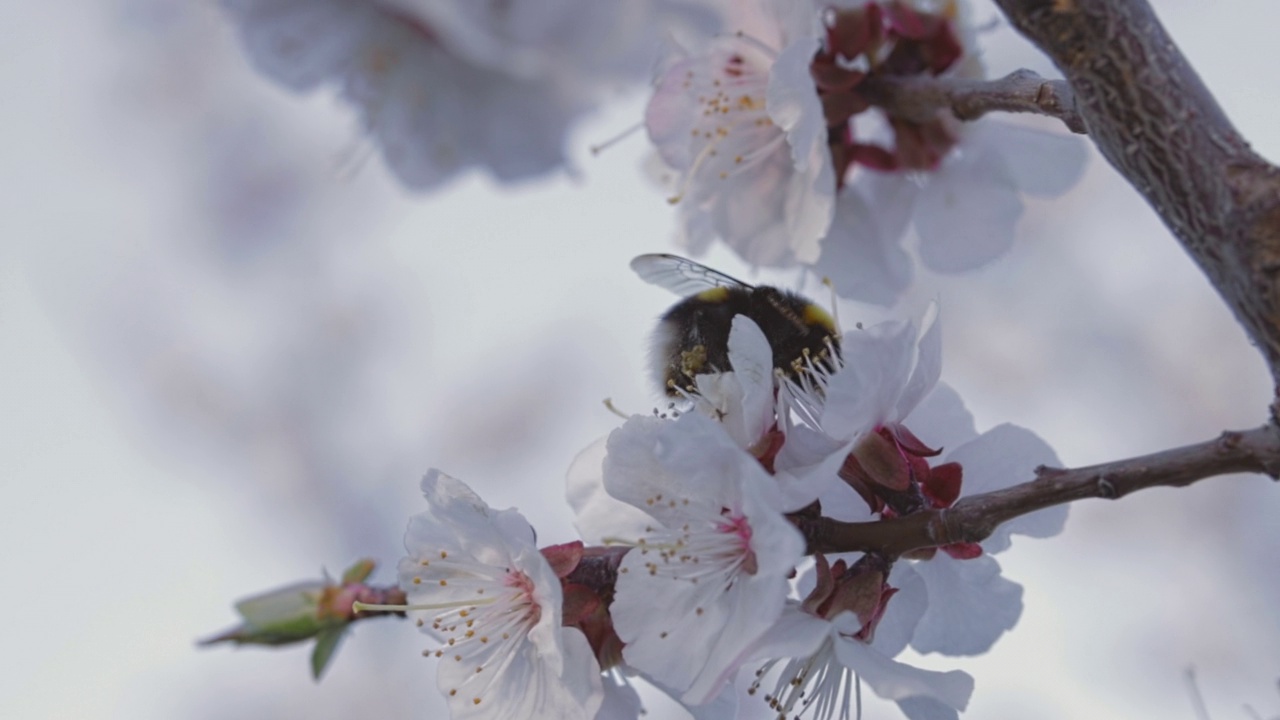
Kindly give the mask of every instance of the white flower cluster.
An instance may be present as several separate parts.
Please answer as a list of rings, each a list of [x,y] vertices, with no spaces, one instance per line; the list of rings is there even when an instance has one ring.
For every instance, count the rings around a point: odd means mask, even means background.
[[[423,483],[431,509],[411,522],[400,582],[416,609],[421,627],[438,639],[439,681],[456,718],[634,718],[641,709],[629,681],[638,675],[676,698],[699,718],[733,718],[738,702],[764,702],[781,717],[850,718],[861,685],[900,706],[907,718],[955,718],[968,704],[974,682],[964,671],[924,671],[893,659],[906,648],[958,656],[985,652],[1021,613],[1021,587],[1001,576],[992,554],[1008,547],[1012,532],[1043,538],[1062,529],[1065,507],[1036,512],[1007,525],[980,545],[960,544],[898,558],[853,553],[805,561],[805,542],[789,514],[805,511],[848,520],[870,520],[950,505],[960,492],[986,492],[1025,478],[1036,465],[1056,462],[1051,448],[1027,430],[1005,425],[979,435],[955,392],[940,385],[939,324],[887,323],[845,334],[838,362],[791,377],[774,371],[770,344],[755,322],[738,315],[730,332],[730,372],[700,376],[688,410],[674,417],[636,416],[581,454],[568,473],[568,493],[584,541],[620,555],[608,600],[585,601],[572,567],[585,551],[535,548],[530,526],[514,511],[492,511],[461,483],[433,471]],[[947,446],[942,457],[925,442]]]
[[[921,75],[972,78],[983,73],[963,0],[406,0],[220,0],[236,25],[251,62],[263,74],[297,92],[332,83],[354,108],[394,174],[410,189],[436,188],[468,168],[480,168],[505,182],[542,175],[566,165],[565,139],[573,123],[618,88],[659,67],[644,124],[673,185],[672,201],[679,204],[680,244],[697,255],[720,239],[754,266],[806,266],[829,278],[843,297],[886,305],[895,304],[912,281],[915,261],[903,243],[913,228],[919,262],[934,272],[959,273],[987,264],[1011,248],[1025,195],[1057,196],[1078,182],[1086,155],[1083,144],[1072,138],[986,121],[963,125],[944,111],[927,121],[884,113],[876,104],[875,83]]]
[[[1063,193],[1079,180],[1086,155],[1083,142],[989,120],[963,125],[946,113],[927,123],[882,114],[862,89],[878,79],[914,76],[975,77],[983,73],[961,0],[851,0],[730,0],[725,34],[699,48],[675,48],[658,80],[645,118],[649,134],[675,182],[682,223],[679,244],[697,255],[719,238],[752,265],[775,267],[806,265],[831,278],[841,296],[884,305],[894,304],[911,280],[914,263],[902,244],[908,229],[914,227],[920,262],[934,272],[955,273],[985,265],[1009,250],[1023,209],[1022,194],[1052,197]]]

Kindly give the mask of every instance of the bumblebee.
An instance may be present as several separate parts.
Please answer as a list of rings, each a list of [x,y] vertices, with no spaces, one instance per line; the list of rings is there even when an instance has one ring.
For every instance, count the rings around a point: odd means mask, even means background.
[[[645,281],[685,296],[662,316],[654,335],[652,353],[656,376],[667,396],[680,397],[684,391],[693,391],[696,375],[729,371],[728,343],[733,317],[745,315],[759,326],[771,346],[774,367],[786,375],[797,376],[811,364],[832,368],[831,353],[839,353],[839,331],[831,315],[813,302],[795,293],[769,286],[754,286],[690,260],[670,254],[646,254],[634,258],[629,266]]]

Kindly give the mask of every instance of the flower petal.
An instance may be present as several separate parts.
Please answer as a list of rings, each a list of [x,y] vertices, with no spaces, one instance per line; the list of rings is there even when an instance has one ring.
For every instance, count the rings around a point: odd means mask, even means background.
[[[1005,253],[1012,246],[1016,224],[1023,212],[1023,204],[1002,157],[996,149],[966,144],[963,151],[952,152],[921,190],[914,217],[914,224],[920,240],[920,258],[925,266],[937,272],[948,273],[964,272],[985,265]]]
[[[940,326],[936,303],[931,303],[920,324],[924,328],[916,344],[917,351],[911,375],[901,393],[890,417],[898,422],[907,417],[925,395],[929,393],[937,383],[941,374],[941,355],[942,347]]]
[[[853,671],[881,698],[898,701],[920,696],[936,699],[954,708],[962,710],[967,705],[973,689],[973,678],[966,673],[959,671],[938,672],[921,669],[890,659],[872,647],[855,640],[844,640],[835,642],[835,652],[841,663]]]
[[[975,133],[987,136],[981,141],[987,146],[999,148],[1011,176],[1021,192],[1031,195],[1049,198],[1060,196],[1076,185],[1082,177],[1089,155],[1088,143],[1079,136],[1048,132],[1010,123],[987,121],[974,124],[972,129]]]
[[[572,462],[566,476],[566,497],[575,514],[575,526],[584,542],[597,545],[603,543],[606,537],[634,538],[641,535],[650,518],[638,509],[609,495],[604,486],[602,465],[606,454],[607,437],[598,440],[579,453]]]
[[[969,495],[1001,489],[1034,479],[1034,468],[1041,465],[1056,466],[1062,465],[1053,450],[1045,441],[1031,431],[1012,424],[1002,424],[988,431],[971,442],[956,448],[947,457],[948,461],[961,463],[964,468],[963,494]],[[1016,533],[1039,538],[1050,537],[1063,531],[1069,507],[1064,504],[1040,510],[1003,523],[982,545],[987,552],[999,552],[1009,547],[1012,534]]]
[[[932,447],[947,450],[952,450],[978,437],[973,418],[957,392],[945,383],[939,383],[906,418],[904,422],[916,436]],[[968,490],[966,485],[961,492]]]
[[[921,653],[937,652],[947,655],[976,655],[986,652],[1003,633],[1015,625],[1022,611],[1022,586],[1001,576],[999,562],[987,555],[959,561],[943,553],[938,553],[930,560],[916,563],[915,570],[924,581],[930,600],[910,645]]]
[[[857,189],[847,186],[840,194],[829,233],[822,243],[822,252],[816,264],[817,272],[830,279],[837,293],[844,298],[886,306],[894,305],[909,284],[913,273],[913,263],[901,244],[901,233],[884,232],[880,206],[874,214]]]

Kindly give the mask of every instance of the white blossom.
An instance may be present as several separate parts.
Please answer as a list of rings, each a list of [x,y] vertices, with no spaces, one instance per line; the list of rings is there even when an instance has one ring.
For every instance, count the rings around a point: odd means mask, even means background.
[[[534,544],[534,531],[516,510],[494,511],[461,482],[433,469],[421,483],[430,508],[411,519],[405,541],[408,556],[399,563],[400,581],[419,626],[442,643],[432,654],[439,659],[438,686],[447,699],[453,719],[500,720],[547,717],[592,720],[603,699],[600,670],[585,636],[575,628],[561,627],[562,595],[560,580]]]
[[[715,26],[718,18],[699,2],[647,0],[602,3],[591,0],[516,0],[510,3],[457,0],[221,0],[240,35],[251,63],[264,75],[299,93],[331,83],[354,108],[397,179],[412,189],[431,189],[471,167],[483,169],[501,181],[516,181],[544,174],[565,164],[565,137],[574,122],[620,83],[639,80],[657,53],[659,34],[673,24],[702,27]]]
[[[653,522],[622,561],[611,612],[617,634],[626,644],[623,655],[628,664],[683,693],[683,701],[698,706],[717,696],[736,670],[742,651],[776,622],[788,592],[787,578],[804,550],[802,538],[779,510],[781,497],[773,481],[754,457],[733,442],[716,422],[698,413],[688,413],[675,420],[634,416],[610,436],[603,468],[605,487],[612,496],[643,510]]]
[[[754,265],[780,265],[815,261],[833,214],[835,185],[834,172],[826,144],[822,111],[808,66],[819,44],[819,13],[809,0],[740,0],[732,3],[727,33],[694,50],[675,47],[646,110],[646,128],[664,162],[679,174],[675,199],[680,203],[685,244],[698,252],[718,236]]]

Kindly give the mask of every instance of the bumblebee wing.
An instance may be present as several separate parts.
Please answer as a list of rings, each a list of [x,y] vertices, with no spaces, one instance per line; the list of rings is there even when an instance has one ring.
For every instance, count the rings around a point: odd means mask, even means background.
[[[681,296],[690,296],[714,287],[738,287],[751,289],[751,285],[694,261],[671,254],[646,254],[638,256],[631,261],[630,266],[645,282],[665,288]]]

